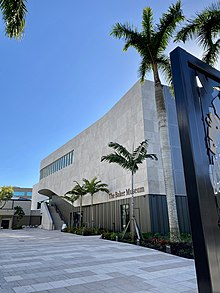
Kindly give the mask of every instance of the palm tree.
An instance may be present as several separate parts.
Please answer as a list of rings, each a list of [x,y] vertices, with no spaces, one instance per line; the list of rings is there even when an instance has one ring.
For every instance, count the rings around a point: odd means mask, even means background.
[[[5,25],[5,32],[8,37],[13,38],[19,39],[22,38],[24,32],[25,24],[25,18],[27,11],[26,4],[26,0],[0,0],[0,9],[2,13],[4,25]]]
[[[161,151],[164,174],[166,196],[167,200],[170,235],[171,241],[179,241],[180,237],[177,213],[176,206],[172,166],[167,117],[164,97],[163,92],[163,87],[160,80],[159,74],[159,70],[166,74],[167,79],[171,80],[171,71],[169,58],[164,53],[169,41],[171,38],[176,28],[177,24],[184,19],[181,8],[181,1],[177,1],[176,4],[172,4],[169,8],[167,13],[164,13],[155,27],[153,24],[153,11],[149,6],[143,10],[142,25],[142,31],[140,32],[127,23],[125,24],[117,23],[112,27],[111,35],[118,39],[122,39],[125,41],[124,52],[130,47],[134,47],[140,55],[141,59],[139,70],[139,74],[142,82],[144,81],[145,74],[151,70],[152,70],[155,84],[155,98],[158,117],[158,122],[160,138]]]
[[[207,7],[199,13],[192,19],[187,20],[186,25],[178,32],[176,36],[175,41],[181,41],[185,42],[190,39],[196,39],[196,41],[204,50],[203,61],[211,65],[214,65],[218,59],[219,54],[220,50],[220,40],[219,36],[220,30],[220,1],[213,3]]]
[[[74,181],[76,184],[74,188],[75,192],[75,194],[79,196],[80,198],[80,223],[79,225],[81,228],[82,224],[82,197],[88,192],[85,190],[85,186],[84,185],[80,185],[77,181]]]
[[[149,158],[152,159],[157,160],[157,156],[154,154],[148,154],[147,151],[147,147],[148,145],[147,140],[143,140],[137,148],[130,153],[125,147],[119,144],[114,142],[111,142],[107,145],[115,150],[114,152],[104,156],[102,156],[101,161],[106,161],[110,163],[116,163],[122,167],[122,168],[130,171],[131,173],[131,216],[130,223],[132,223],[131,228],[132,234],[132,238],[134,238],[134,228],[136,224],[134,214],[134,176],[138,169],[138,165],[143,163],[144,160]]]
[[[63,198],[68,201],[72,204],[72,215],[73,217],[74,207],[74,203],[77,199],[78,201],[79,196],[78,191],[75,186],[73,189],[65,193],[65,196],[64,194]],[[71,223],[70,224],[71,226]]]
[[[85,191],[91,195],[91,210],[92,226],[93,229],[94,225],[94,220],[93,203],[93,195],[98,192],[100,191],[102,192],[109,193],[109,191],[107,187],[108,185],[104,183],[101,183],[101,180],[97,180],[97,177],[95,177],[90,181],[84,178],[83,180],[84,184]]]

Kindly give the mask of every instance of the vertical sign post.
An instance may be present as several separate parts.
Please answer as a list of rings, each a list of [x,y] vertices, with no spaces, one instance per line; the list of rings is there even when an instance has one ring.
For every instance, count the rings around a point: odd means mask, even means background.
[[[220,293],[220,238],[219,215],[220,169],[220,72],[209,66],[180,48],[178,47],[170,53],[171,61],[179,128],[187,193],[193,242],[198,286],[200,293]]]

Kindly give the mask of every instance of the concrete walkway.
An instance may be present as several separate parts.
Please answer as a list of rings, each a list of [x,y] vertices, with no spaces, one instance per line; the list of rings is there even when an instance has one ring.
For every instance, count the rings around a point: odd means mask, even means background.
[[[0,231],[0,293],[6,293],[47,292],[56,293],[101,292],[112,293],[133,292],[142,293],[146,292],[151,293],[177,293],[181,292],[188,293],[198,293],[195,276],[194,261],[163,253],[150,249],[122,243],[103,240],[96,236],[80,236],[64,233],[57,231],[47,231],[34,228],[28,230],[6,230]]]

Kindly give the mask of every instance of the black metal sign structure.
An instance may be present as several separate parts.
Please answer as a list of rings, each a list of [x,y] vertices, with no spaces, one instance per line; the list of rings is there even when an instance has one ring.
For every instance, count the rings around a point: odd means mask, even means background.
[[[186,185],[189,208],[193,242],[198,286],[200,293],[220,293],[220,223],[219,219],[220,193],[220,100],[220,72],[178,47],[170,53],[178,119]]]

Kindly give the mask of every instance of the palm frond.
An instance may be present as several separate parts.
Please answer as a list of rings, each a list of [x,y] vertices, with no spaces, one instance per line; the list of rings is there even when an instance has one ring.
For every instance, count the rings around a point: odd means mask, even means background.
[[[78,201],[79,195],[72,194],[71,193],[67,193],[62,197],[73,204],[77,199]],[[69,196],[66,194],[70,194],[70,195]]]
[[[5,24],[5,29],[6,35],[12,38],[20,39],[23,35],[25,26],[25,18],[27,11],[26,4],[25,6],[26,0],[0,0],[0,10],[2,11],[3,19],[3,20]]]
[[[142,34],[143,34],[146,41],[150,44],[151,40],[151,37],[153,33],[153,12],[151,8],[150,7],[146,7],[143,11],[142,22],[142,29],[143,27]]]
[[[114,152],[104,156],[101,159],[101,161],[106,161],[110,163],[115,163],[122,167],[123,169],[131,171],[134,174],[138,169],[138,164],[141,164],[144,160],[148,158],[157,160],[157,156],[154,154],[148,154],[147,152],[147,148],[148,144],[147,140],[144,140],[130,155],[126,158],[118,153]]]
[[[151,58],[150,57],[145,55],[144,57],[143,55],[141,62],[139,66],[138,73],[139,78],[140,76],[140,81],[143,82],[144,82],[145,77],[146,73],[150,71],[151,70],[153,65],[152,64]]]
[[[140,153],[146,150],[147,150],[148,144],[148,140],[145,140],[141,142],[138,147],[135,147],[137,148],[133,151],[132,156],[134,159],[138,157]]]
[[[131,157],[131,154],[125,147],[118,143],[114,142],[111,142],[107,145],[112,148],[120,155],[128,159],[129,158]]]
[[[130,159],[131,158],[127,159],[125,157],[120,155],[120,154],[113,152],[115,153],[112,153],[102,157],[101,160],[101,161],[105,161],[109,163],[115,163],[119,165],[123,168],[129,170],[131,170]]]
[[[126,51],[129,47],[133,47],[139,51],[142,43],[142,36],[137,30],[137,29],[132,26],[128,23],[123,24],[119,23],[116,23],[113,27],[111,32],[110,35],[116,37],[114,38],[122,39],[126,42],[125,43],[123,50]]]
[[[188,20],[185,26],[178,32],[176,36],[175,41],[181,41],[185,42],[187,40],[191,39],[195,39],[199,46],[200,46],[205,50],[203,58],[206,62],[212,65],[216,62],[218,58],[217,53],[219,49],[218,40],[219,40],[220,24],[220,1],[215,2],[217,3],[213,3],[207,7],[199,13],[198,12],[194,18]]]
[[[147,149],[148,145],[148,141],[146,140],[140,143],[140,144],[133,152],[132,156],[135,164],[137,165],[142,163],[145,159],[149,158],[155,160],[157,160],[157,156],[154,154],[148,154]]]
[[[213,46],[211,46],[204,52],[203,57],[203,61],[213,66],[217,61],[219,56],[220,48],[220,39],[216,41],[217,42],[211,45]]]
[[[165,50],[171,37],[172,37],[178,23],[179,23],[184,20],[184,17],[182,13],[181,5],[181,1],[179,0],[174,4],[172,4],[169,8],[167,13],[164,13],[160,19],[160,21],[156,28],[154,35],[154,48],[156,51],[160,50],[160,52]]]
[[[97,180],[97,177],[95,177],[90,181],[87,179],[83,178],[83,182],[85,183],[85,188],[86,192],[91,194],[92,195],[98,192],[99,191],[107,192],[107,193],[109,192],[107,188],[108,185],[104,183],[101,182],[101,180]]]
[[[78,194],[83,195],[85,195],[86,194],[85,187],[84,185],[80,185],[78,181],[74,180],[74,181],[76,184],[74,188],[78,193]]]
[[[178,32],[175,37],[174,41],[176,42],[181,41],[185,43],[187,40],[192,39],[193,39],[198,29],[197,24],[191,20],[187,20],[188,24],[184,25]]]

